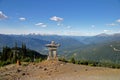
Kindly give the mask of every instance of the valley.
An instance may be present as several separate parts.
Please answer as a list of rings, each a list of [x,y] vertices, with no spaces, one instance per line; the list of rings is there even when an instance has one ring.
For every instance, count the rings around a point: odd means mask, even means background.
[[[2,52],[2,47],[6,46],[11,47],[13,47],[16,42],[19,48],[23,42],[24,43],[25,43],[28,49],[31,49],[36,51],[42,54],[43,54],[47,55],[48,51],[49,50],[44,46],[52,41],[54,41],[60,44],[61,45],[59,49],[58,50],[58,56],[63,57],[64,57],[69,60],[71,57],[75,57],[76,60],[89,60],[101,62],[119,63],[120,63],[120,52],[118,51],[114,51],[114,48],[120,49],[120,34],[118,33],[116,34],[109,35],[107,34],[101,34],[94,36],[69,36],[51,35],[43,35],[37,34],[19,35],[8,35],[0,34],[0,47]],[[112,45],[113,47],[110,46]]]

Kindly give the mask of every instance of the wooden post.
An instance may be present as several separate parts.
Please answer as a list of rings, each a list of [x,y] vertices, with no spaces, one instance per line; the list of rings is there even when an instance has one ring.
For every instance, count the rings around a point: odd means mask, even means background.
[[[18,59],[17,61],[17,66],[20,66],[21,64],[21,63]]]

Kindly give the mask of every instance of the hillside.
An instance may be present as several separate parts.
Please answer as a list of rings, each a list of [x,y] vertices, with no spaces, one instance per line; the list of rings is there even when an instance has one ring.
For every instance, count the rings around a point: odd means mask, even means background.
[[[0,52],[0,67],[3,66],[10,64],[13,64],[17,62],[18,61],[19,61],[22,62],[20,61],[27,62],[32,62],[37,60],[41,61],[47,58],[47,56],[39,53],[33,50],[28,49],[27,50],[26,45],[22,44],[22,47],[17,47],[17,43],[14,48],[13,46],[12,48],[6,46],[5,48],[4,46],[2,52]]]
[[[39,53],[40,51],[41,50],[45,48],[45,44],[49,43],[49,41],[47,41],[39,39],[31,38],[27,38],[26,36],[22,35],[5,35],[1,34],[0,37],[0,48],[4,47],[5,46],[13,47],[15,44],[16,42],[19,48],[23,42],[24,43],[25,43],[28,48],[34,50],[38,51]]]
[[[18,66],[17,66],[14,64],[10,65],[0,68],[0,80],[9,80],[7,79],[12,80],[120,80],[120,71],[119,69],[103,68],[98,67],[94,67],[79,65],[68,63],[61,62],[57,61],[58,62],[54,61],[44,61],[40,63],[30,63],[26,65]],[[22,63],[25,64],[27,63]]]
[[[119,50],[120,48],[120,41],[114,41],[112,42],[107,42],[103,43],[95,44],[86,45],[84,48],[80,48],[76,49],[73,51],[71,51],[71,53],[66,55],[67,58],[71,58],[71,56],[73,56],[77,59],[75,60],[87,60],[101,62],[118,63],[117,64],[119,63],[120,65],[120,60],[119,62],[120,58],[120,51],[116,51],[114,50],[117,49]]]

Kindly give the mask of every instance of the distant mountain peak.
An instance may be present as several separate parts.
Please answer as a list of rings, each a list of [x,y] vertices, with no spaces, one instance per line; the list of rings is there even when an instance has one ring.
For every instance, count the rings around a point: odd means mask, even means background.
[[[95,36],[109,36],[109,34],[103,33],[99,34]]]
[[[115,33],[114,36],[120,36],[120,33]]]

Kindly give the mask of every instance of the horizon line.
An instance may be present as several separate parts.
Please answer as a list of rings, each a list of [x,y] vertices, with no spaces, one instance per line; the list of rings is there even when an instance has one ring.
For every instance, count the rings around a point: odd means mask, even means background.
[[[66,35],[54,34],[41,33],[0,33],[2,35],[38,35],[45,36],[50,35],[63,36],[94,36],[101,35],[101,36],[105,35],[109,35],[120,34],[120,33],[110,33],[112,34],[106,33],[102,33],[94,35],[70,35],[68,34]]]

